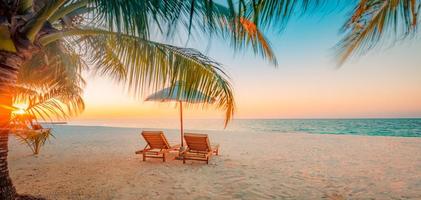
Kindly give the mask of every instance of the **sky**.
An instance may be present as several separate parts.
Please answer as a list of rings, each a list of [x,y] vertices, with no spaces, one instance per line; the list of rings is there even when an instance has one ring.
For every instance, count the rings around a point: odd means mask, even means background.
[[[224,65],[225,71],[230,75],[234,88],[237,109],[235,115],[236,119],[250,118],[370,118],[421,117],[421,57],[419,53],[421,49],[421,40],[415,39],[403,42],[391,47],[376,49],[365,55],[349,61],[338,69],[336,64],[334,47],[341,37],[339,31],[346,18],[346,12],[335,13],[325,15],[314,15],[293,19],[288,25],[285,31],[268,33],[267,36],[274,50],[279,63],[277,68],[248,51],[234,53],[233,49],[222,40],[212,40],[210,47],[207,39],[193,39],[189,41],[188,46],[199,50]],[[137,99],[127,94],[122,86],[106,78],[87,74],[86,78],[88,83],[84,94],[86,109],[84,113],[72,120],[77,121],[102,120],[170,119],[178,119],[178,111],[175,104],[168,104],[142,101],[142,97]],[[189,119],[220,119],[224,118],[224,112],[211,109],[206,110],[194,109],[185,111],[185,117]]]

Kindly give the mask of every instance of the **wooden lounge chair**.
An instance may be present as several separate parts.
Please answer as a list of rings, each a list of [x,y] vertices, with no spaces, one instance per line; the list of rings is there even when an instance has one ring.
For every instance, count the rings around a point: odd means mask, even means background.
[[[166,154],[171,151],[177,151],[180,146],[181,145],[171,146],[169,144],[163,132],[161,131],[142,131],[142,133],[141,134],[147,143],[143,150],[136,151],[136,154],[142,154],[143,156],[143,161],[146,161],[146,158],[162,158],[164,163],[166,160]]]
[[[183,162],[184,163],[188,160],[193,160],[204,161],[208,164],[211,157],[214,154],[218,155],[219,151],[219,145],[217,145],[211,146],[209,140],[208,135],[206,134],[185,133],[184,138],[186,142],[187,148],[182,154]]]

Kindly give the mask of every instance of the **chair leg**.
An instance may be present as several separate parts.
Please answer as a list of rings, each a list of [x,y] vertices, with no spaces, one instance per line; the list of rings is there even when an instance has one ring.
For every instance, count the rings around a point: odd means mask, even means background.
[[[186,160],[184,156],[183,158],[183,164],[187,163],[186,162]]]
[[[146,153],[144,151],[142,155],[143,155],[143,161],[146,161]]]
[[[166,162],[166,153],[163,153],[163,162]]]

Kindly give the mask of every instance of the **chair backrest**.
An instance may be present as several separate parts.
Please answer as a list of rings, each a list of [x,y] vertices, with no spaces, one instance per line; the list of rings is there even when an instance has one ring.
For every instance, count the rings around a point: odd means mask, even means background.
[[[212,150],[211,147],[208,136],[207,134],[188,133],[184,133],[184,138],[189,149],[195,151],[197,151],[208,152]]]
[[[155,149],[167,149],[171,148],[163,132],[161,131],[142,131],[142,133],[141,133],[143,137],[150,147],[150,148]]]

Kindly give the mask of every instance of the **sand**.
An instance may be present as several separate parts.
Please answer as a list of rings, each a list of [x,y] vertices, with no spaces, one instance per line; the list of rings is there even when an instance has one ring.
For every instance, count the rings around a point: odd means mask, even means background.
[[[213,158],[209,165],[202,162],[191,161],[183,165],[181,161],[173,160],[164,163],[160,160],[149,160],[143,163],[141,157],[133,153],[144,145],[144,141],[139,138],[140,129],[95,127],[59,126],[55,131],[56,138],[46,145],[39,156],[31,156],[28,148],[19,144],[13,138],[10,144],[9,164],[12,178],[19,193],[31,194],[49,199],[421,199],[421,138],[410,138],[369,136],[268,133],[234,132],[221,132],[203,131],[210,135],[211,142],[221,144],[221,155]],[[171,143],[175,143],[179,137],[176,130],[165,130]]]

